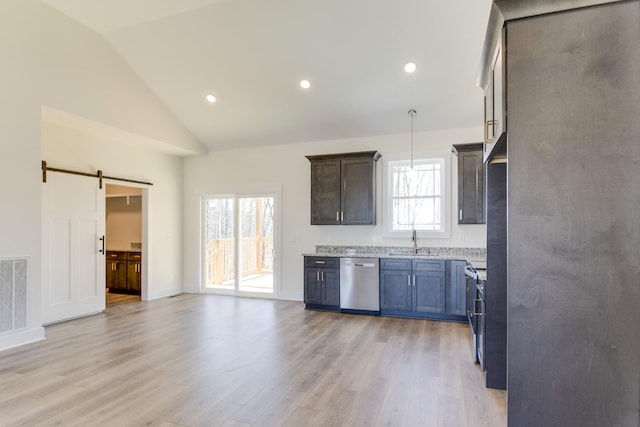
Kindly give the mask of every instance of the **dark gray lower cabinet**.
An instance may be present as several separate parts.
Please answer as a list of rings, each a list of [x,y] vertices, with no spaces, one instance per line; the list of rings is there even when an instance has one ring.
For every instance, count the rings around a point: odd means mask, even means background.
[[[445,260],[401,259],[380,259],[380,284],[381,314],[415,317],[423,317],[433,314],[444,313],[445,291]]]
[[[381,314],[405,317],[417,317],[459,321],[466,321],[466,283],[464,269],[467,261],[459,260],[407,259],[380,259],[380,286]]]
[[[304,301],[307,308],[316,308],[334,310],[339,310],[340,302],[340,281],[339,258],[333,257],[304,257]]]
[[[446,261],[447,280],[445,312],[446,314],[463,316],[466,320],[466,280],[465,271],[466,261],[458,260],[453,260],[451,261]]]

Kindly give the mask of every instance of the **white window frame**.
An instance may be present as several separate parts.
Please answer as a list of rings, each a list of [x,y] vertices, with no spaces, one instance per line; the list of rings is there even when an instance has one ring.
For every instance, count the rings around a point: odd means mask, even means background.
[[[441,185],[441,210],[442,225],[441,230],[436,231],[420,230],[416,231],[418,237],[425,238],[450,238],[451,234],[451,169],[450,165],[451,161],[451,153],[443,151],[436,151],[432,152],[418,152],[414,153],[414,163],[429,161],[436,161],[440,163],[442,168]],[[406,165],[410,164],[410,158],[408,153],[399,153],[397,154],[390,154],[383,158],[383,236],[386,238],[410,238],[412,230],[393,230],[393,197],[392,193],[393,181],[392,166],[402,164]]]
[[[200,196],[200,235],[199,286],[199,293],[205,293],[252,297],[266,299],[278,299],[282,296],[281,271],[281,228],[280,224],[281,218],[281,187],[267,186],[255,186],[261,189],[260,191],[212,192]],[[229,198],[234,199],[234,238],[238,237],[238,206],[240,198],[252,198],[255,197],[274,197],[274,219],[273,242],[275,250],[273,263],[273,292],[268,293],[239,290],[239,277],[237,273],[239,269],[237,253],[238,247],[234,259],[234,268],[236,272],[235,283],[233,289],[213,288],[206,286],[206,245],[204,237],[206,224],[206,217],[205,200],[212,198]]]

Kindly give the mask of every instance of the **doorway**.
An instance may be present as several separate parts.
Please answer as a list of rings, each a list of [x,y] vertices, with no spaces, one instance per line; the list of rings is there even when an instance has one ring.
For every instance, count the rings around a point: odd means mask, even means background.
[[[145,260],[143,256],[143,188],[112,184],[106,184],[105,223],[106,249],[106,306],[141,300],[142,292],[143,264]]]
[[[272,194],[262,194],[249,196],[223,195],[206,197],[203,201],[204,237],[203,257],[204,277],[202,290],[240,295],[266,296],[274,294],[274,262],[276,245],[274,245],[276,204],[276,196]]]

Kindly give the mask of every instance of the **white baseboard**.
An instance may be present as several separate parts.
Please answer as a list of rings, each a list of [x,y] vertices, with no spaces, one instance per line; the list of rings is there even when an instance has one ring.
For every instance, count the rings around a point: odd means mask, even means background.
[[[184,291],[181,289],[171,289],[169,290],[164,290],[152,292],[149,293],[147,300],[152,300],[157,299],[164,298],[181,294]]]
[[[0,335],[0,351],[1,351],[16,347],[45,339],[45,329],[42,327],[37,327],[29,329],[17,331]]]
[[[279,294],[278,299],[290,301],[295,301],[302,302],[303,300],[303,294],[298,292],[286,292],[288,293],[283,293]]]

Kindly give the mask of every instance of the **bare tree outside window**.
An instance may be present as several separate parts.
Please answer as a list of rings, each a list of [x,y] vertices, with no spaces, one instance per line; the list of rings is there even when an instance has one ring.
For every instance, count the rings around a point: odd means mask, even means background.
[[[205,218],[205,287],[255,292],[273,292],[273,279],[274,249],[273,242],[275,197],[244,197],[214,198],[204,200]]]
[[[438,231],[442,230],[442,181],[443,165],[440,159],[432,160],[416,160],[412,169],[407,162],[395,162],[391,164],[392,181],[391,185],[392,199],[392,214],[393,220],[392,231],[404,231],[417,230]]]

